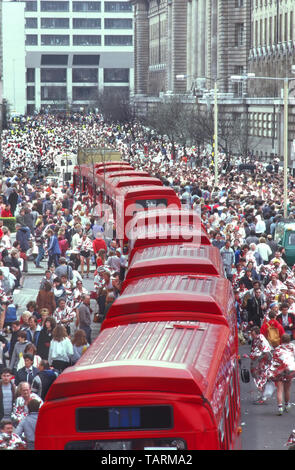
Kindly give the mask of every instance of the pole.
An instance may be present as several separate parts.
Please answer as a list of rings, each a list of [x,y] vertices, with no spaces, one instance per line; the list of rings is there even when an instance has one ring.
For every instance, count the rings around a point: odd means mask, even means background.
[[[218,101],[217,90],[217,81],[215,81],[214,92],[214,184],[216,188],[218,184]]]
[[[284,212],[284,217],[287,218],[287,210],[288,188],[288,111],[289,85],[288,80],[289,79],[285,78],[284,83],[284,166],[283,170],[284,178],[284,196],[283,200]]]

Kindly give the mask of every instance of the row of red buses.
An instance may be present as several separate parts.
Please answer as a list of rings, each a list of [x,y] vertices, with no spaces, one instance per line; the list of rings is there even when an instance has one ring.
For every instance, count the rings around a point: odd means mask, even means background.
[[[234,358],[234,346],[230,341],[230,333],[226,324],[194,321],[168,321],[131,323],[104,329],[76,365],[67,369],[58,377],[49,390],[44,405],[40,408],[36,431],[35,449],[42,450],[138,450],[164,448],[168,450],[200,450],[235,449],[239,447],[239,398],[238,365]]]
[[[156,449],[190,450],[233,449],[240,448],[240,413],[237,322],[231,283],[225,278],[219,250],[211,245],[208,235],[198,216],[192,211],[184,211],[176,194],[171,188],[153,185],[130,185],[113,187],[107,180],[107,173],[103,173],[104,187],[109,201],[116,213],[116,228],[119,240],[129,240],[129,265],[121,293],[109,310],[97,338],[75,366],[65,370],[52,385],[40,410],[36,431],[36,449],[99,450],[127,450]],[[94,184],[89,177],[87,184]]]
[[[76,166],[74,173],[74,189],[80,188],[80,179],[82,179],[82,192],[86,191],[92,200],[96,200],[98,191],[100,195],[98,199],[100,203],[105,202],[111,206],[116,227],[116,233],[117,239],[121,240],[122,244],[128,242],[126,231],[128,224],[134,215],[139,211],[146,211],[156,207],[165,208],[169,207],[180,208],[181,204],[179,198],[172,189],[163,185],[162,181],[157,178],[146,176],[145,172],[135,172],[131,165],[111,162],[107,162],[104,164],[97,164],[92,168],[86,165]],[[124,175],[126,169],[131,172],[128,177]]]

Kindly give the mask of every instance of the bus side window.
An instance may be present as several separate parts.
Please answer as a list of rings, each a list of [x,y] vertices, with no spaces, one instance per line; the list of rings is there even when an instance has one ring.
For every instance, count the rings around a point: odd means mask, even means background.
[[[224,417],[224,413],[220,420],[219,427],[219,434],[220,448],[221,450],[225,450],[225,438]]]
[[[234,431],[234,427],[236,419],[236,404],[235,389],[235,385],[234,376],[233,374],[230,379],[230,398],[231,414],[232,428],[232,432]],[[234,374],[234,370],[233,373]]]
[[[230,447],[230,438],[231,430],[230,432],[229,414],[229,410],[228,397],[226,397],[225,405],[224,410],[224,417],[225,427],[224,425],[225,433],[225,439],[226,445],[225,449],[229,449]]]

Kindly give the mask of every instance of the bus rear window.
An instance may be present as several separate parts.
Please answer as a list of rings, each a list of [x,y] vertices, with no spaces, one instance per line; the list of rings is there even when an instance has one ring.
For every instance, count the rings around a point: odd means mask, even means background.
[[[187,449],[187,444],[183,439],[175,438],[154,438],[149,438],[143,439],[115,440],[96,440],[74,441],[70,442],[65,445],[65,450],[135,450],[142,450],[154,448],[164,448],[174,450],[183,450]]]
[[[78,432],[94,432],[105,431],[128,430],[134,429],[137,430],[164,429],[171,429],[173,425],[172,407],[168,406],[145,406],[141,407],[92,407],[78,408],[76,411],[76,428]]]
[[[148,209],[155,208],[160,205],[164,207],[167,207],[168,204],[167,199],[147,199],[145,200],[136,200],[136,205],[138,205],[144,208],[144,209]]]

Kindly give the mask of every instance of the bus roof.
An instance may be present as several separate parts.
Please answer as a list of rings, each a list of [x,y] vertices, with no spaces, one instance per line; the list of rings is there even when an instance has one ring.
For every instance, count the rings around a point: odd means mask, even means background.
[[[120,176],[124,177],[125,176],[129,176],[146,177],[151,175],[146,171],[141,171],[129,169],[127,169],[125,170],[115,171],[107,174],[107,178],[109,179],[114,178]]]
[[[95,163],[95,167],[98,168],[106,166],[119,165],[117,164],[124,165],[131,165],[127,162],[121,161],[122,160],[118,161],[110,160],[112,161],[108,161],[100,162]]]
[[[151,176],[145,177],[128,176],[126,177],[120,177],[108,179],[108,184],[112,185],[114,187],[118,187],[133,186],[148,185],[163,186],[163,184],[161,180],[157,178],[149,177]]]
[[[192,210],[171,208],[168,208],[164,210],[153,209],[147,212],[138,212],[134,217],[134,225],[147,225],[151,223],[152,220],[155,223],[162,222],[166,222],[168,223],[172,221],[182,225],[187,224],[201,225],[202,223],[200,216],[196,212]]]
[[[165,245],[189,243],[189,242],[201,245],[211,245],[211,242],[207,233],[202,226],[197,228],[192,225],[183,225],[161,224],[156,224],[152,225],[140,227],[128,231],[127,236],[130,241],[130,247],[132,251],[130,257],[130,263],[134,255],[135,250],[142,247],[146,247],[156,245]]]
[[[224,276],[224,271],[223,264],[219,249],[210,245],[202,246],[196,245],[189,243],[179,244],[155,245],[148,247],[144,247],[136,251],[129,266],[125,280],[124,285],[130,282],[131,279],[139,277],[173,273],[177,274],[186,273],[203,275]]]
[[[116,323],[147,321],[161,321],[171,318],[189,320],[212,319],[217,323],[232,324],[232,313],[233,297],[231,283],[223,277],[203,276],[183,273],[185,274],[171,274],[131,279],[120,295],[111,306],[102,325],[102,329],[112,326]]]
[[[147,391],[181,393],[206,396],[211,399],[220,365],[220,359],[223,355],[229,336],[229,331],[227,326],[195,322],[169,321],[167,322],[141,323],[117,326],[103,331],[75,365],[66,369],[54,382],[47,395],[46,400],[54,400],[86,394],[97,394],[106,392],[127,391]]]
[[[154,193],[162,197],[167,196],[173,196],[177,197],[176,194],[172,188],[164,186],[159,186],[151,185],[143,186],[137,185],[139,186],[128,186],[120,188],[117,188],[116,192],[117,192],[116,196],[123,196],[127,198],[137,197],[144,196],[150,196]]]
[[[116,165],[111,165],[103,167],[96,168],[95,170],[97,174],[100,174],[109,173],[113,171],[118,171],[122,169],[127,168],[127,166],[128,165],[122,165],[118,164]],[[130,165],[129,164],[128,168],[132,169],[133,167]]]

